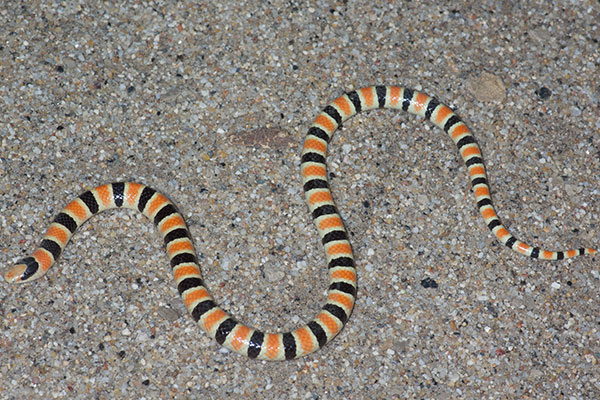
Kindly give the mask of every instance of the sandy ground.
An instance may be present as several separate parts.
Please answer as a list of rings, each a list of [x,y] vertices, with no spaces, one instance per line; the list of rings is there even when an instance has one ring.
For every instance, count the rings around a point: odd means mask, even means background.
[[[33,250],[53,216],[73,197],[103,182],[137,180],[166,192],[186,216],[199,252],[206,281],[218,301],[240,320],[267,330],[290,330],[312,318],[325,300],[327,277],[323,252],[303,198],[299,173],[301,141],[314,116],[331,100],[346,91],[374,84],[395,84],[419,89],[450,105],[469,124],[483,150],[497,211],[511,232],[527,242],[553,250],[600,245],[600,43],[600,2],[591,0],[546,2],[464,1],[447,8],[442,2],[316,2],[309,6],[296,1],[203,3],[166,1],[89,4],[85,2],[5,2],[0,8],[0,261],[6,267]],[[411,398],[426,399],[588,399],[600,396],[600,275],[597,256],[545,263],[518,255],[497,243],[477,213],[464,166],[450,138],[430,124],[402,112],[379,111],[361,114],[344,124],[331,143],[328,159],[332,189],[351,236],[359,271],[359,291],[355,311],[341,334],[320,351],[299,360],[276,363],[253,361],[223,349],[193,323],[177,294],[159,236],[150,222],[132,211],[112,211],[96,217],[82,228],[54,268],[40,281],[26,285],[0,284],[0,399],[182,399],[186,398],[355,399]],[[422,287],[425,278],[435,281],[438,288]]]

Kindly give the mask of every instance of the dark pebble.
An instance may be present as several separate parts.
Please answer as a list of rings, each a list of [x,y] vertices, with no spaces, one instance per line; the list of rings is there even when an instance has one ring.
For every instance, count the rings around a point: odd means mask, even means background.
[[[543,87],[536,91],[536,94],[543,100],[544,100],[550,97],[552,93],[551,90],[546,87]]]
[[[421,286],[425,288],[438,288],[438,285],[436,281],[430,278],[426,278],[421,281]]]
[[[486,306],[486,308],[491,315],[495,318],[499,317],[498,316],[498,313],[494,306],[490,303],[489,302]]]

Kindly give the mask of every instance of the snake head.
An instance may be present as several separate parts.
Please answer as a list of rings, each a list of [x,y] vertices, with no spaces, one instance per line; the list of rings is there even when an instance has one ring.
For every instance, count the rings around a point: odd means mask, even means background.
[[[32,257],[27,257],[20,260],[12,267],[5,273],[4,278],[8,283],[21,283],[31,279],[36,273],[39,269],[39,265],[36,260]]]

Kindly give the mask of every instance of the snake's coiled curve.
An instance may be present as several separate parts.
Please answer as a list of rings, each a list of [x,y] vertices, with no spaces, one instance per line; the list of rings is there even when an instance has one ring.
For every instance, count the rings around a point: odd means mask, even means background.
[[[345,120],[362,111],[379,108],[396,108],[426,118],[449,134],[456,145],[466,165],[478,208],[486,224],[501,243],[522,254],[535,258],[554,260],[597,252],[591,248],[563,251],[547,251],[529,245],[515,238],[501,223],[492,204],[488,183],[480,149],[468,128],[452,110],[434,98],[411,89],[392,86],[373,86],[350,92],[336,99],[317,116],[308,132],[303,146],[301,169],[306,200],[325,249],[330,279],[326,303],[316,317],[305,325],[293,331],[284,333],[266,333],[239,323],[218,306],[204,285],[190,233],[181,214],[166,196],[143,184],[130,182],[106,184],[85,192],[67,205],[55,218],[47,230],[39,247],[28,257],[21,260],[4,275],[7,282],[26,282],[42,277],[58,258],[77,228],[95,214],[104,210],[124,207],[138,210],[153,221],[163,237],[178,290],[193,319],[221,345],[252,358],[278,360],[297,358],[318,350],[339,333],[348,319],[353,307],[356,295],[356,273],[351,246],[341,218],[338,213],[329,188],[326,165],[327,146],[334,132]]]

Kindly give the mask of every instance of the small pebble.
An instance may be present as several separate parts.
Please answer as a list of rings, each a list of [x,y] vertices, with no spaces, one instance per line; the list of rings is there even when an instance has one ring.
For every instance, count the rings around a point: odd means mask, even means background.
[[[506,97],[506,88],[501,78],[488,72],[482,72],[480,76],[470,78],[467,82],[467,86],[471,94],[478,100],[484,102],[491,102],[498,103],[503,101]]]
[[[436,281],[430,278],[426,278],[422,280],[421,281],[421,286],[425,288],[434,288],[432,289],[438,288],[438,285]]]
[[[543,87],[536,91],[536,94],[543,100],[545,100],[550,97],[552,93],[551,90],[546,87]]]

